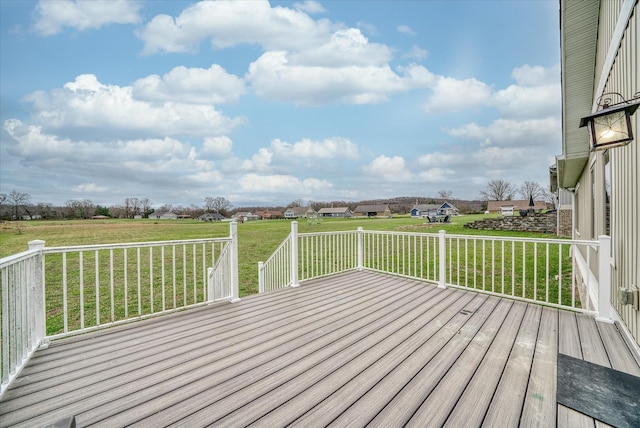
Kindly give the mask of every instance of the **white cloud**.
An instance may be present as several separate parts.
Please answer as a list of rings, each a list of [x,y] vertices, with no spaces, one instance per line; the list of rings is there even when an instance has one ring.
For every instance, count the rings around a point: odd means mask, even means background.
[[[291,175],[260,175],[252,173],[241,177],[238,183],[241,190],[254,193],[281,193],[293,195],[312,193],[319,191],[325,191],[333,186],[328,180],[313,178],[301,179]]]
[[[52,1],[40,0],[35,10],[36,20],[34,24],[35,31],[45,36],[57,34],[65,27],[80,30],[95,29],[110,24],[137,24],[140,20],[138,12],[142,4],[136,1],[118,0],[60,0]]]
[[[456,173],[453,169],[436,167],[425,170],[420,171],[417,175],[417,179],[422,182],[431,183],[442,183],[449,182],[453,176],[454,177]]]
[[[491,95],[491,87],[484,83],[473,78],[463,80],[459,80],[454,78],[440,76],[432,90],[434,91],[424,104],[423,108],[428,112],[455,111],[471,108],[486,104],[489,100]]]
[[[498,119],[487,126],[483,126],[473,123],[463,126],[459,128],[446,130],[446,132],[453,136],[481,141],[483,146],[501,146],[503,147],[514,146],[548,147],[557,145],[561,130],[561,124],[559,119],[555,117],[550,117],[542,119],[520,120]]]
[[[489,104],[496,107],[503,118],[539,118],[553,116],[559,117],[561,112],[561,84],[558,82],[554,84],[547,84],[535,86],[524,86],[512,85],[493,94]]]
[[[458,160],[462,158],[459,154],[436,152],[418,157],[417,162],[419,166],[424,167],[438,167],[444,165],[450,165],[454,163]]]
[[[519,86],[533,87],[559,84],[561,77],[560,65],[558,64],[550,68],[545,68],[541,66],[534,66],[524,65],[513,70],[511,76],[516,81]]]
[[[135,99],[147,101],[167,101],[197,104],[217,104],[237,102],[241,95],[247,92],[243,80],[235,75],[229,74],[219,65],[213,64],[209,69],[197,68],[187,68],[183,66],[176,67],[161,77],[157,75],[150,75],[134,82],[132,90],[132,95]]]
[[[287,55],[287,59],[290,64],[296,66],[317,66],[329,68],[348,66],[364,67],[369,66],[385,66],[392,58],[392,52],[390,48],[382,44],[372,43],[363,35],[359,29],[351,28],[337,30],[325,41],[314,46],[301,50],[297,50]]]
[[[271,163],[273,155],[268,149],[264,148],[260,148],[257,153],[256,153],[249,159],[243,160],[239,168],[239,169],[243,171],[248,171],[269,172],[273,169]]]
[[[386,181],[405,181],[411,179],[411,173],[407,168],[404,158],[397,156],[389,157],[382,155],[376,158],[369,164],[361,168],[363,172],[370,176],[378,177]]]
[[[326,12],[326,10],[319,2],[312,0],[306,0],[302,2],[297,2],[293,4],[293,7],[298,10],[305,12],[309,14],[317,14]]]
[[[410,26],[406,25],[400,25],[397,27],[397,31],[404,34],[411,35],[415,35],[416,33],[412,30]]]
[[[75,193],[102,193],[107,191],[108,189],[104,187],[99,186],[94,183],[85,183],[74,187],[72,187],[71,191]]]
[[[221,158],[230,156],[232,152],[233,143],[231,139],[227,136],[221,136],[217,137],[206,137],[203,142],[202,153],[206,155],[211,155],[215,157],[221,157]]]
[[[257,44],[271,50],[301,48],[316,45],[317,39],[337,29],[326,20],[315,21],[302,11],[278,6],[272,8],[267,0],[258,0],[249,2],[202,1],[185,8],[180,15],[174,18],[167,15],[156,15],[138,34],[145,44],[143,53],[148,54],[159,52],[194,52],[202,40],[209,39],[215,48],[224,48],[244,43],[249,44]]]
[[[149,136],[203,135],[215,135],[226,134],[245,121],[241,118],[228,118],[210,105],[189,104],[171,101],[155,103],[137,100],[133,96],[132,87],[101,84],[94,75],[79,75],[74,82],[66,83],[63,88],[47,92],[35,92],[26,98],[33,103],[32,119],[39,125],[46,129],[54,129],[70,133],[79,132],[88,137],[90,134],[103,139],[114,134],[120,137],[127,135],[143,134]]]
[[[402,55],[403,58],[412,58],[418,60],[423,60],[427,58],[429,54],[428,50],[423,49],[416,45],[412,45],[411,49],[409,51]]]
[[[348,66],[336,68],[329,68],[317,66],[297,66],[289,64],[287,52],[267,52],[250,65],[246,78],[250,81],[256,94],[268,99],[292,102],[299,104],[324,104],[328,103],[373,104],[386,101],[391,95],[424,85],[427,77],[432,75],[421,66],[414,65],[400,70],[404,75],[395,74],[388,65],[363,67],[355,66]]]
[[[358,156],[358,146],[345,138],[336,137],[327,139],[320,141],[314,141],[310,139],[304,139],[294,143],[290,143],[277,139],[272,141],[270,147],[271,152],[279,157],[289,159],[301,159],[322,160],[338,158],[343,159],[356,159]]]

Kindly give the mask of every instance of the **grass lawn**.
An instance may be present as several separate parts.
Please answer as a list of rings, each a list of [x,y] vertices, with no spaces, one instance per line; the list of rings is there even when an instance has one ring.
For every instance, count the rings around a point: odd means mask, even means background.
[[[0,257],[4,257],[26,250],[30,240],[40,239],[46,241],[47,247],[93,244],[125,243],[220,237],[229,236],[229,223],[205,223],[192,220],[114,220],[41,221],[26,221],[0,224]],[[319,224],[308,224],[303,218],[299,222],[299,233],[354,230],[361,226],[366,230],[376,230],[435,233],[439,230],[445,230],[449,233],[456,234],[502,236],[535,237],[551,238],[550,234],[479,231],[464,228],[463,224],[486,217],[483,215],[464,215],[453,218],[450,224],[431,224],[422,219],[415,219],[408,216],[401,216],[390,219],[325,219]],[[266,260],[290,232],[291,222],[287,220],[246,222],[238,225],[239,243],[239,284],[241,296],[258,293],[257,271],[258,262]]]

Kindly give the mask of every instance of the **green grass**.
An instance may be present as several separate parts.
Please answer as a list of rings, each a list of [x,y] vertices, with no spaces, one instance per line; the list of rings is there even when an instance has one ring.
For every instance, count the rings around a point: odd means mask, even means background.
[[[0,258],[26,250],[30,240],[40,239],[45,241],[47,247],[95,244],[126,243],[224,237],[229,236],[229,223],[206,223],[189,220],[87,220],[83,221],[35,221],[0,224]],[[299,222],[298,233],[340,231],[352,231],[361,226],[366,230],[436,233],[441,229],[453,234],[550,238],[548,234],[479,231],[463,228],[464,223],[485,217],[476,215],[453,217],[450,224],[433,224],[406,216],[389,219],[326,219],[318,224],[308,224],[303,218]],[[266,261],[290,232],[291,222],[287,220],[257,221],[238,224],[239,285],[241,297],[258,292],[257,267],[259,261]],[[154,250],[152,269],[149,254],[143,249],[141,260],[145,274],[153,270],[152,280],[144,278],[140,298],[134,284],[126,292],[118,285],[123,283],[123,268],[115,274],[116,292],[114,297],[115,319],[124,319],[124,298],[126,293],[129,316],[137,314],[139,304],[143,308],[142,313],[149,313],[152,305],[156,311],[162,306],[162,293],[164,292],[168,307],[174,307],[173,292],[171,285],[162,286],[159,250]],[[99,256],[100,276],[95,278],[95,256],[93,252],[86,252],[84,262],[84,316],[86,325],[94,325],[97,317],[96,301],[99,301],[101,323],[111,321],[111,298],[109,252],[105,249]],[[61,288],[49,285],[62,283],[61,255],[47,255],[47,329],[49,334],[61,331],[63,327],[61,300]],[[181,286],[183,271],[190,280],[193,273],[193,265],[189,262],[182,266],[178,263],[175,269],[178,279],[177,307],[201,298],[204,293],[200,273],[204,267],[198,265],[198,283],[196,291],[191,284],[185,300]],[[79,273],[69,274],[69,323],[71,329],[78,328],[80,320],[79,287]],[[133,250],[127,256],[128,282],[135,284],[136,278]],[[477,269],[478,278],[492,273],[479,265]],[[67,258],[68,266],[78,266],[76,254]],[[169,279],[174,272],[171,262],[167,262],[166,274]],[[115,264],[123,264],[123,253],[114,254]],[[200,252],[195,259],[201,260]],[[171,260],[166,254],[164,260]],[[99,284],[96,291],[96,279]]]
[[[26,250],[30,240],[40,239],[46,241],[46,247],[78,245],[160,241],[222,237],[229,235],[229,223],[205,223],[191,220],[78,220],[76,221],[30,221],[0,224],[0,257],[4,257]],[[463,228],[464,223],[486,217],[483,215],[465,215],[452,218],[452,222],[448,224],[427,224],[424,219],[414,219],[407,216],[395,217],[391,219],[325,219],[319,224],[308,224],[303,218],[299,222],[298,233],[353,230],[362,227],[366,230],[376,230],[433,233],[443,230],[453,234],[498,236],[539,237],[550,238],[549,234],[504,232],[498,231],[480,231]],[[257,293],[257,262],[266,260],[290,232],[291,222],[287,220],[272,220],[242,223],[238,225],[239,283],[241,296]]]

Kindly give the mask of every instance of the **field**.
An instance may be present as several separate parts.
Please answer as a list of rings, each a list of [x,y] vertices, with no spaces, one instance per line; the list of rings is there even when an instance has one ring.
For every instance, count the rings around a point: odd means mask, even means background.
[[[0,224],[0,257],[4,257],[26,250],[30,240],[40,239],[45,241],[47,247],[76,245],[160,241],[221,237],[229,235],[229,223],[205,223],[192,220],[79,220],[77,221],[30,221],[6,223]],[[369,230],[408,231],[435,233],[439,230],[445,230],[449,233],[459,234],[550,238],[549,234],[477,231],[463,228],[463,224],[485,217],[481,215],[465,215],[452,218],[452,222],[448,224],[430,224],[421,219],[414,219],[407,216],[402,216],[389,219],[325,219],[321,224],[308,224],[303,218],[299,222],[299,233],[311,232],[355,230],[359,227]],[[241,296],[257,293],[258,288],[257,271],[258,262],[266,260],[290,232],[290,221],[285,220],[243,222],[238,225],[239,245],[239,284]]]

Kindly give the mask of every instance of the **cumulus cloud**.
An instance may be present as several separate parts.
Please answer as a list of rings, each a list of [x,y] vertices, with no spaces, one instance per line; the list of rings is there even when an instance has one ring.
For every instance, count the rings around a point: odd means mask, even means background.
[[[354,159],[358,158],[358,146],[349,140],[344,138],[337,137],[335,138],[330,138],[320,141],[316,141],[306,138],[294,143],[290,143],[277,139],[272,141],[270,147],[271,152],[279,157],[289,159],[303,159],[322,160],[338,158],[343,159]]]
[[[201,1],[186,8],[176,18],[166,15],[157,15],[137,33],[145,45],[143,53],[148,54],[163,52],[185,53],[195,51],[203,40],[208,39],[215,48],[224,48],[244,43],[260,45],[269,50],[298,49],[316,45],[317,39],[338,28],[326,20],[315,21],[302,11],[283,7],[271,7],[268,1],[262,0],[246,2]]]
[[[134,99],[132,86],[107,85],[100,83],[94,74],[79,75],[74,81],[65,84],[63,88],[45,92],[41,91],[33,93],[26,99],[33,104],[32,116],[34,121],[45,129],[58,131],[71,134],[84,130],[84,136],[91,134],[104,138],[115,133],[120,137],[142,134],[156,136],[199,135],[215,135],[226,134],[239,125],[244,123],[244,119],[227,117],[210,105],[192,104],[169,100],[155,103]]]
[[[403,58],[411,58],[417,60],[423,60],[427,58],[429,54],[428,50],[423,49],[416,45],[412,45],[411,49],[409,51],[402,55]]]
[[[549,68],[547,68],[540,66],[533,66],[525,65],[516,68],[512,71],[511,76],[517,83],[517,85],[529,87],[552,85],[560,83],[560,77],[561,73],[559,64]]]
[[[418,65],[400,69],[401,75],[394,73],[388,65],[363,67],[349,66],[335,68],[295,65],[289,63],[287,53],[283,51],[278,52],[272,51],[264,54],[250,65],[246,78],[251,84],[257,95],[270,99],[305,104],[345,103],[350,104],[374,104],[388,100],[390,95],[425,85],[426,76],[432,76],[429,71]]]
[[[176,189],[188,182],[207,180],[214,182],[222,178],[212,162],[198,158],[195,148],[188,144],[169,137],[105,142],[93,142],[63,138],[43,132],[42,127],[25,124],[18,120],[13,119],[5,121],[4,128],[16,143],[6,147],[7,153],[20,158],[23,165],[37,167],[42,170],[65,171],[69,178],[69,190],[77,193],[118,192],[133,186],[152,183],[167,189]],[[92,182],[87,183],[87,176],[99,181],[101,186],[92,186]],[[73,185],[73,176],[82,177],[80,183]]]
[[[297,2],[293,4],[293,7],[298,10],[305,12],[309,14],[317,14],[326,12],[326,10],[319,2],[312,0],[307,0],[303,2]]]
[[[376,158],[370,163],[362,167],[362,171],[368,175],[382,178],[387,181],[405,181],[411,179],[411,173],[406,166],[404,158],[397,156],[389,157],[382,155]]]
[[[412,30],[410,26],[406,25],[400,25],[397,27],[397,31],[404,34],[411,35],[415,35],[416,33]]]
[[[333,186],[330,182],[323,179],[313,178],[299,179],[298,177],[290,175],[261,175],[250,173],[241,177],[238,183],[241,189],[248,192],[265,193],[303,194],[314,193],[318,191],[325,191]]]
[[[105,192],[109,189],[108,188],[96,185],[95,183],[86,183],[73,187],[72,187],[71,191],[75,193],[84,193],[82,194],[91,193],[101,193]]]
[[[196,104],[212,104],[235,103],[246,91],[244,81],[235,75],[229,74],[219,65],[213,64],[209,69],[197,68],[189,68],[182,66],[175,67],[168,73],[162,76],[154,75],[147,76],[134,82],[132,89],[132,96],[138,100],[149,101],[169,101]]]
[[[59,0],[53,1],[41,0],[36,7],[34,29],[38,33],[47,36],[59,33],[66,27],[82,31],[89,29],[96,29],[109,24],[137,24],[140,20],[138,12],[142,4],[136,1],[120,0]]]
[[[486,126],[482,126],[475,123],[468,124],[458,128],[446,130],[450,135],[467,139],[471,139],[481,141],[483,146],[517,146],[524,145],[536,147],[542,147],[556,144],[560,135],[561,129],[561,123],[559,119],[555,117],[549,117],[542,119],[520,120],[499,119]]]
[[[448,77],[440,76],[432,89],[432,93],[423,106],[425,112],[452,111],[458,111],[483,105],[487,103],[491,96],[491,87],[483,82],[473,78],[462,80]]]
[[[222,158],[230,156],[232,153],[233,141],[227,136],[220,136],[218,137],[206,137],[203,142],[202,154]]]

